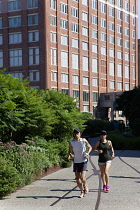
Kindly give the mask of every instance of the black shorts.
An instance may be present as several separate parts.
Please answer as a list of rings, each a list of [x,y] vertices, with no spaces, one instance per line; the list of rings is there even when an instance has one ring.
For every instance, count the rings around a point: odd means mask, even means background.
[[[82,162],[80,163],[74,163],[73,168],[74,173],[75,172],[80,172],[88,170],[87,169],[87,162]]]

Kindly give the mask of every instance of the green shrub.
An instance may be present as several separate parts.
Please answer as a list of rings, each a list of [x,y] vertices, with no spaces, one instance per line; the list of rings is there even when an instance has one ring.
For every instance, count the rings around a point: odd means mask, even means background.
[[[18,186],[20,181],[20,177],[18,172],[16,168],[14,166],[13,168],[12,162],[6,160],[2,157],[0,157],[0,197],[2,197],[15,191],[17,186]]]
[[[115,150],[140,150],[140,137],[128,136],[123,135],[120,131],[115,131],[117,132],[109,133],[107,138],[112,141],[113,146]]]

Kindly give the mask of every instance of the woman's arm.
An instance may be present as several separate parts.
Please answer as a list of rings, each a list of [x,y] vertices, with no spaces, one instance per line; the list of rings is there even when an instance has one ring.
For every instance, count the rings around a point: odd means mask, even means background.
[[[94,145],[92,150],[97,153],[103,153],[103,151],[101,150],[97,150],[97,147],[99,147],[99,141],[94,144],[96,145]]]
[[[111,158],[113,159],[115,156],[113,146],[111,141],[109,141],[110,148],[112,152]]]
[[[92,148],[88,141],[85,139],[85,143],[88,149],[87,154],[86,152],[86,156],[90,156],[89,155],[92,150]]]
[[[72,158],[74,158],[74,154],[72,154],[72,150],[73,151],[71,143],[69,141],[69,146],[68,159],[69,160]]]

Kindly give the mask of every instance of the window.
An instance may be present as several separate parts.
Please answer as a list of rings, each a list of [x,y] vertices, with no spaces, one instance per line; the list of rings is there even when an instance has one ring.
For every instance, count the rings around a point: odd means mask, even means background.
[[[67,68],[68,66],[68,52],[62,51],[61,54],[61,67],[63,67]]]
[[[117,18],[120,20],[122,20],[122,11],[118,10],[117,11]]]
[[[86,51],[88,51],[88,42],[82,41],[82,49]]]
[[[72,54],[72,68],[74,69],[78,69],[78,54]]]
[[[115,43],[115,39],[114,36],[110,35],[109,36],[109,40],[110,44],[114,44]]]
[[[9,17],[8,21],[9,19],[9,27],[20,27],[21,25],[21,16],[17,16],[15,17]]]
[[[125,17],[124,15],[125,19],[124,17],[126,23],[129,23],[130,19],[128,18],[130,18],[129,14],[125,13]]]
[[[29,65],[38,65],[39,63],[39,47],[31,47],[33,48],[29,48]]]
[[[97,16],[92,15],[92,24],[97,25],[97,19],[98,21]]]
[[[114,31],[114,23],[113,22],[109,22],[109,30]]]
[[[60,11],[63,13],[67,14],[68,12],[68,6],[66,4],[62,3],[60,3]]]
[[[79,99],[79,90],[73,90],[73,98]]]
[[[62,73],[61,75],[61,79],[62,83],[68,83],[68,74],[66,73]]]
[[[109,52],[110,57],[114,57],[114,49],[110,49]]]
[[[106,4],[105,3],[101,3],[101,11],[102,13],[106,13]]]
[[[69,95],[69,89],[62,89],[62,93],[66,93],[64,94]]]
[[[68,37],[63,35],[61,35],[61,45],[66,45],[67,47],[68,43]]]
[[[88,102],[89,100],[89,91],[83,91],[83,101]]]
[[[74,48],[78,48],[78,39],[72,38],[72,47]]]
[[[56,32],[51,31],[50,34],[50,41],[56,43],[57,41],[57,36]]]
[[[125,1],[125,10],[128,11],[129,11],[129,2]]]
[[[82,20],[87,22],[88,20],[88,13],[83,11],[82,12]]]
[[[135,14],[136,12],[136,10],[135,5],[132,5],[132,13]]]
[[[101,47],[101,55],[106,55],[106,47]]]
[[[89,105],[83,105],[83,112],[89,112]]]
[[[88,36],[88,28],[83,26],[82,27],[82,35],[84,36]]]
[[[129,34],[129,28],[125,28],[125,36],[129,36],[130,32]]]
[[[113,76],[114,76],[114,63],[112,62],[110,62],[110,75]]]
[[[89,84],[89,78],[85,76],[83,76],[83,85],[84,85],[88,86]]]
[[[117,38],[117,42],[118,46],[121,46],[122,48],[122,39],[121,38]]]
[[[128,91],[129,91],[129,83],[125,83],[125,90]]]
[[[116,0],[109,0],[109,3],[114,4],[114,1]]]
[[[136,36],[135,30],[132,30],[132,38],[134,38],[135,40]]]
[[[10,33],[9,36],[9,44],[15,44],[23,42],[22,41],[22,33]]]
[[[94,102],[98,102],[98,92],[92,92],[92,101]]]
[[[57,65],[57,49],[51,48],[51,65]]]
[[[122,51],[117,51],[117,57],[118,59],[122,59]]]
[[[97,58],[92,58],[92,72],[97,73],[98,71],[98,67]]]
[[[78,9],[73,7],[72,6],[71,14],[72,12],[72,16],[78,18]]]
[[[136,55],[132,54],[132,62],[135,63],[135,59],[136,61],[135,57],[135,56]]]
[[[61,28],[67,30],[68,28],[68,21],[63,19],[62,20],[61,18],[60,23]]]
[[[130,47],[129,42],[129,41],[125,40],[125,48],[129,49],[129,45]]]
[[[29,71],[29,80],[32,81],[39,81],[40,80],[40,76],[39,71],[35,70],[31,71]]]
[[[118,66],[118,77],[122,77],[122,64],[118,64],[117,68]]]
[[[110,89],[114,89],[115,85],[115,82],[114,81],[110,81]]]
[[[79,84],[79,76],[77,75],[73,75],[72,78],[73,84]]]
[[[97,30],[94,30],[93,28],[92,33],[92,38],[97,39],[98,33],[97,35]]]
[[[129,53],[125,53],[125,61],[129,61]]]
[[[92,51],[93,53],[97,53],[98,52],[98,48],[96,44],[92,44]]]
[[[0,50],[0,67],[3,67],[3,52],[4,51]]]
[[[21,8],[21,0],[11,0],[9,1],[8,2],[8,11],[14,11],[22,9]]]
[[[9,51],[10,63],[11,68],[13,66],[22,66],[22,49],[13,49]]]
[[[0,45],[4,44],[3,43],[3,38],[1,33],[0,35]]]
[[[57,82],[57,71],[51,71],[51,81],[56,82]]]
[[[132,66],[132,79],[135,80],[136,78],[136,73],[135,68],[136,67]]]
[[[78,24],[76,23],[72,23],[72,32],[77,33],[78,33]]]
[[[29,15],[28,16],[28,25],[38,25],[38,14],[31,14]]]
[[[106,28],[106,20],[105,19],[101,19],[101,27]]]
[[[128,78],[129,80],[129,66],[126,66],[125,64],[125,78]]]
[[[98,78],[92,78],[92,86],[97,87],[98,87]]]
[[[132,49],[135,50],[136,50],[136,44],[134,43],[132,43]]]
[[[122,26],[121,25],[117,25],[117,31],[118,33],[122,33]]]
[[[118,90],[122,90],[122,82],[118,82]]]
[[[113,17],[114,17],[114,8],[113,7],[109,7],[109,15]]]
[[[88,0],[82,0],[82,4],[86,6],[88,6]]]
[[[50,0],[50,8],[56,10],[56,0]]]
[[[101,32],[101,41],[107,42],[106,41],[106,33]]]
[[[28,34],[28,41],[31,42],[38,42],[39,40],[39,31],[29,31]]]
[[[15,73],[11,73],[11,76],[19,79],[22,80],[22,76],[23,76],[22,72],[13,72]]]
[[[122,0],[117,0],[117,5],[118,7],[122,7]]]
[[[88,57],[84,56],[82,58],[83,66],[82,64],[83,68],[83,71],[88,71]]]
[[[134,17],[132,17],[132,25],[135,26],[136,24],[136,18]]]
[[[38,8],[38,0],[28,0],[28,9],[33,8]],[[52,1],[51,0],[51,2],[52,2]]]
[[[97,2],[98,4],[97,0],[92,0],[92,9],[97,10]]]
[[[56,16],[50,15],[50,25],[55,26],[57,26],[57,20]]]

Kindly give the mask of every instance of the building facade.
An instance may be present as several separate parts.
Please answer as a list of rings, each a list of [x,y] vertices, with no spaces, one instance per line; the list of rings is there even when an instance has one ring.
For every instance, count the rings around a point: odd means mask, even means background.
[[[28,77],[31,86],[35,88],[54,89],[65,93],[79,100],[78,106],[80,111],[91,112],[98,117],[102,117],[98,108],[100,105],[100,93],[121,92],[127,90],[133,89],[133,87],[138,85],[138,51],[137,47],[138,43],[137,37],[138,23],[138,0],[0,0],[0,66],[6,68],[6,72],[11,74],[15,77]]]

